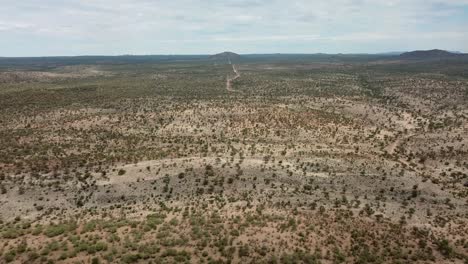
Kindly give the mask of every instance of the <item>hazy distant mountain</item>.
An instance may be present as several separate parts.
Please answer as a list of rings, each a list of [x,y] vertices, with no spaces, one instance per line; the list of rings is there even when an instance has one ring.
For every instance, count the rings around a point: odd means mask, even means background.
[[[241,56],[238,54],[231,52],[227,51],[225,52],[220,53],[213,55],[212,55],[208,58],[215,60],[236,60],[240,58]]]
[[[421,50],[403,53],[399,56],[404,59],[430,59],[449,58],[458,56],[461,54],[458,54],[446,51],[444,50],[435,49],[431,50]]]
[[[378,55],[382,55],[393,56],[397,56],[402,54],[406,52],[404,51],[394,51],[390,52],[386,52],[376,54]]]

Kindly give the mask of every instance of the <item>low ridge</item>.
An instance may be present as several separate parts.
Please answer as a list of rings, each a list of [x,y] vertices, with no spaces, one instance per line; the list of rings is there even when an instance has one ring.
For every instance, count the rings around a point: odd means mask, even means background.
[[[210,56],[210,59],[221,60],[232,60],[239,59],[241,57],[240,55],[229,51],[227,51],[213,55]]]
[[[401,54],[400,57],[406,59],[430,59],[445,58],[458,56],[461,54],[457,54],[446,51],[444,50],[435,49],[431,50],[419,50],[410,52],[406,52]]]

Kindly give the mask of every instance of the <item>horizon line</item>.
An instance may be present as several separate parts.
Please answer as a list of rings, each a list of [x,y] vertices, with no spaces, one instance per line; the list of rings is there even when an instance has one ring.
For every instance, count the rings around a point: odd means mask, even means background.
[[[423,51],[440,50],[445,51],[456,54],[468,54],[464,52],[458,51],[454,51],[439,49],[425,49],[423,50],[399,51],[392,51],[368,53],[364,52],[352,53],[345,53],[341,52],[337,53],[317,52],[313,53],[304,53],[300,52],[296,53],[295,52],[287,53],[280,52],[276,53],[238,53],[230,51],[225,51],[217,53],[211,54],[207,54],[199,53],[201,54],[191,53],[181,53],[159,54],[153,53],[155,54],[106,54],[108,55],[100,54],[92,54],[70,55],[49,55],[27,56],[0,56],[0,58],[13,58],[11,59],[20,58],[62,58],[85,57],[108,57],[141,56],[211,56],[227,52],[231,52],[240,55],[248,56],[251,55],[386,55],[388,56],[400,54],[407,52],[419,51]]]

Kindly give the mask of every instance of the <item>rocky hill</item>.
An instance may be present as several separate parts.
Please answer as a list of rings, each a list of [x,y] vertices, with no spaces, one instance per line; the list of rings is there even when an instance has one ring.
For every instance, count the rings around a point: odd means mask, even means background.
[[[459,56],[462,54],[457,54],[446,51],[444,50],[435,49],[431,50],[421,50],[403,53],[399,56],[404,59],[417,59],[419,60],[430,59],[449,58]]]
[[[215,60],[235,60],[240,58],[241,56],[238,54],[232,52],[226,51],[221,53],[220,53],[210,56],[210,59]]]

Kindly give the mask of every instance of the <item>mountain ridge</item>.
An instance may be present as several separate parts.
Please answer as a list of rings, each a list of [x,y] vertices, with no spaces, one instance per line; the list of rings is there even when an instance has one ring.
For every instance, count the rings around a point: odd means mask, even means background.
[[[419,50],[408,52],[407,52],[400,54],[400,57],[404,59],[432,59],[449,58],[456,57],[464,54],[450,52],[445,50],[435,49],[431,49],[433,50]]]

